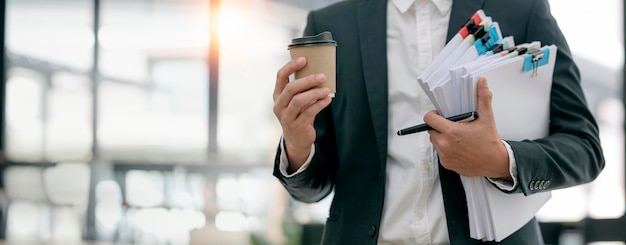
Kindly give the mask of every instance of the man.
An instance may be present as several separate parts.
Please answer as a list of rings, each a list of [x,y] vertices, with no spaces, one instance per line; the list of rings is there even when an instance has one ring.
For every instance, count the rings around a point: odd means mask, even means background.
[[[305,36],[331,30],[337,43],[337,96],[331,100],[328,90],[314,88],[326,79],[322,74],[314,75],[289,82],[289,75],[307,64],[304,58],[294,59],[278,71],[274,99],[274,112],[283,127],[283,137],[277,153],[274,174],[294,198],[306,202],[315,202],[335,191],[323,238],[323,244],[477,244],[482,242],[470,238],[465,194],[458,175],[485,176],[503,191],[528,195],[589,182],[596,178],[604,165],[596,123],[587,107],[580,83],[580,77],[566,42],[550,12],[547,0],[457,0],[356,0],[342,2],[309,14]],[[504,36],[514,36],[517,43],[539,41],[543,44],[555,44],[558,48],[551,95],[549,136],[538,140],[514,141],[499,138],[491,109],[491,92],[485,79],[477,84],[479,120],[465,123],[450,122],[439,116],[415,80],[469,17],[480,8],[500,24]],[[538,222],[534,219],[500,243],[505,244],[543,244]],[[401,137],[394,134],[397,130],[419,122],[421,118],[435,130]]]

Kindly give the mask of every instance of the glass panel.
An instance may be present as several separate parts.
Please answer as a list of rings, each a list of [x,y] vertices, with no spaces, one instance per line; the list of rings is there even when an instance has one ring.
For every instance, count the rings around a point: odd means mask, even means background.
[[[576,221],[588,216],[592,218],[617,218],[623,216],[625,211],[624,168],[624,135],[623,128],[624,110],[622,102],[621,93],[624,50],[622,18],[623,14],[622,1],[613,0],[591,5],[583,3],[564,0],[551,0],[552,11],[567,39],[576,61],[581,71],[582,83],[589,105],[599,124],[601,141],[606,161],[605,169],[595,181],[589,184],[568,189],[553,191],[553,197],[538,214],[539,219],[543,221]],[[593,28],[604,34],[602,45],[597,45],[597,40],[579,31],[586,28]],[[594,23],[603,23],[600,25],[589,23],[587,19],[594,19]]]
[[[6,46],[9,52],[29,57],[33,59],[45,61],[61,66],[74,68],[83,71],[88,71],[92,66],[92,53],[94,41],[92,30],[92,1],[64,0],[6,0],[6,14],[7,12]]]
[[[167,89],[155,90],[147,90],[143,87],[138,87],[133,85],[110,82],[103,82],[100,87],[99,94],[99,124],[98,133],[101,158],[115,160],[141,161],[146,160],[159,162],[168,161],[196,161],[201,160],[206,152],[208,134],[206,125],[207,121],[206,113],[200,113],[195,105],[201,103],[199,99],[193,103],[187,103],[195,98],[179,91]]]
[[[102,54],[100,60],[103,81],[99,88],[98,123],[99,152],[102,158],[112,160],[151,162],[202,162],[206,159],[208,139],[208,65],[207,60],[209,36],[209,1],[192,0],[178,1],[130,1],[108,0],[102,3],[102,26],[99,30]]]
[[[209,40],[209,10],[208,1],[193,0],[177,1],[132,1],[106,0],[102,3],[102,25],[99,31],[102,55],[100,61],[102,75],[137,83],[148,83],[150,78],[151,64],[152,59],[171,58],[205,58]]]
[[[6,34],[7,64],[9,71],[7,75],[7,85],[6,152],[9,159],[18,161],[84,160],[90,157],[85,150],[90,148],[90,125],[89,112],[82,109],[89,106],[89,89],[67,91],[63,86],[57,86],[50,83],[63,83],[73,74],[81,77],[83,86],[87,86],[90,81],[85,76],[92,66],[92,53],[94,40],[91,28],[92,5],[90,1],[64,0],[8,0],[6,4]],[[71,108],[64,108],[68,103],[76,106]],[[59,71],[68,76],[56,76]],[[49,91],[51,84],[54,88]]]
[[[36,71],[22,68],[11,68],[8,72],[8,79],[6,85],[6,123],[5,127],[6,131],[6,154],[9,159],[20,161],[39,161],[43,160],[43,136],[42,115],[43,87],[46,82],[44,75]]]
[[[84,161],[90,159],[91,155],[92,139],[92,112],[91,81],[88,77],[65,72],[60,72],[52,76],[51,86],[48,91],[47,104],[48,116],[46,128],[46,143],[45,148],[48,159],[55,162],[62,161]]]
[[[105,159],[110,155],[116,155],[121,158],[134,156],[139,148],[145,145],[144,149],[150,146],[145,141],[149,141],[156,140],[150,138],[152,131],[156,129],[144,130],[151,125],[152,125],[146,116],[149,103],[149,97],[148,92],[139,87],[111,82],[103,81],[99,87],[98,129],[99,149]]]

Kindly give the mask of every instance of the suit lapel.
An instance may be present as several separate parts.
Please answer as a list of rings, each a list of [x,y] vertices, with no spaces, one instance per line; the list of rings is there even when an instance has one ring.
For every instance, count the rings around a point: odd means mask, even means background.
[[[382,0],[367,0],[360,3],[358,10],[358,27],[360,42],[360,48],[365,82],[371,115],[377,142],[382,173],[384,173],[385,163],[387,155],[388,99],[387,69],[386,22],[386,1]]]
[[[384,171],[387,153],[388,113],[388,103],[387,58],[386,28],[387,20],[386,12],[387,6],[387,1],[381,0],[364,0],[359,4],[358,11],[358,27],[360,43],[360,47],[364,77],[372,120],[377,142],[381,166],[381,170]],[[453,3],[447,37],[448,42],[459,29],[471,16],[474,12],[483,6],[484,0],[458,0]]]
[[[447,36],[447,41],[449,41],[467,21],[477,10],[481,9],[484,3],[484,0],[458,0],[453,2],[451,12],[450,19]]]

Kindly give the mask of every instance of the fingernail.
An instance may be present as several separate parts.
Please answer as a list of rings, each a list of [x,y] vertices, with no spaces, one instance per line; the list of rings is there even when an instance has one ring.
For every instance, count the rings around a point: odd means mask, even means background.
[[[321,92],[326,95],[329,94],[330,94],[330,92],[329,88],[323,87],[325,88],[321,88]]]
[[[318,81],[322,81],[326,78],[325,77],[323,74],[320,74],[316,75],[315,79]]]
[[[303,57],[298,57],[295,61],[297,65],[301,65],[304,64],[304,60],[305,61]]]

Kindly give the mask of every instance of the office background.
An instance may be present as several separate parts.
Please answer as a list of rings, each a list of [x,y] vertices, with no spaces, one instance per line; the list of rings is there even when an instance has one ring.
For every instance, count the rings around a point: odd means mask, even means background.
[[[0,240],[10,244],[316,244],[326,217],[330,198],[313,205],[294,202],[271,175],[273,154],[280,135],[280,128],[272,113],[272,94],[276,70],[290,59],[285,45],[302,32],[308,11],[332,4],[336,0],[1,0],[3,50],[0,117],[2,158],[0,180]],[[553,199],[538,213],[546,242],[552,244],[626,244],[623,87],[624,67],[624,9],[622,0],[594,1],[550,0],[552,11],[564,32],[582,72],[582,83],[590,106],[599,123],[607,166],[597,180],[590,184],[553,192]]]

